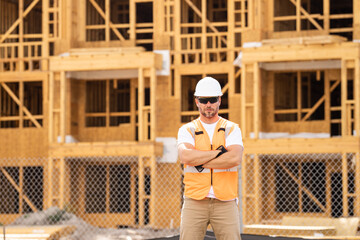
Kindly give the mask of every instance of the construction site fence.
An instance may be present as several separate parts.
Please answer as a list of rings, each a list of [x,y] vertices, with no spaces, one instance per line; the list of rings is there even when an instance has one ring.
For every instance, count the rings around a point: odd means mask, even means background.
[[[0,158],[0,224],[4,226],[23,225],[72,225],[76,227],[73,239],[95,239],[100,236],[132,236],[141,239],[178,235],[183,201],[182,166],[179,162],[163,162],[159,156],[155,164],[151,164],[151,158],[140,158],[136,156],[119,156],[115,157],[23,158]],[[359,153],[276,154],[252,154],[248,153],[243,156],[243,161],[239,171],[239,210],[241,214],[242,230],[252,225],[284,225],[284,219],[306,217],[335,219],[355,217],[359,216]]]

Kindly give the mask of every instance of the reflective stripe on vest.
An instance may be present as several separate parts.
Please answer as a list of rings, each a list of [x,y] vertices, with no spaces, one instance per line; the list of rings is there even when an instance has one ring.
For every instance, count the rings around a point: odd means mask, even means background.
[[[234,167],[227,169],[210,169],[206,168],[202,169],[198,169],[194,166],[184,165],[184,174],[185,196],[198,200],[205,198],[209,192],[212,183],[214,191],[216,197],[221,200],[230,200],[237,197],[238,172],[238,168]],[[202,125],[199,118],[190,123],[187,129],[194,138],[195,140],[195,149],[200,150],[214,150],[222,145],[225,146],[225,139],[227,135],[231,133],[235,126],[233,123],[221,117],[216,125],[211,145],[211,143],[208,134]]]

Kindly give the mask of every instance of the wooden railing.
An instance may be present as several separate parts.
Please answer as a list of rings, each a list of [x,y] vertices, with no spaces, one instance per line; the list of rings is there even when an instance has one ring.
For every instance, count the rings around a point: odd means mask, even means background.
[[[4,43],[0,45],[0,72],[28,71],[42,70],[41,64],[42,56],[42,42],[24,42],[22,43]]]

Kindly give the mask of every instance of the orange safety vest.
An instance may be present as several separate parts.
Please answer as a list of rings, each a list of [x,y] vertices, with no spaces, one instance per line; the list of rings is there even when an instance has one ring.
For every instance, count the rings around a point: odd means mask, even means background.
[[[238,197],[238,169],[236,166],[228,169],[213,169],[205,168],[201,171],[199,171],[193,166],[184,164],[184,174],[185,196],[193,199],[200,200],[205,198],[208,194],[211,186],[213,186],[215,196],[220,200],[230,200]],[[211,143],[208,135],[199,118],[187,124],[186,128],[195,139],[195,149],[200,150],[214,150],[222,145],[225,147],[225,139],[235,127],[234,123],[220,117],[220,118],[215,128],[213,138]]]

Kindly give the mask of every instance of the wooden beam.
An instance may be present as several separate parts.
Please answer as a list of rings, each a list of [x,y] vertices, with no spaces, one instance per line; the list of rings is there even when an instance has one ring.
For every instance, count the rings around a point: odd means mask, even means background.
[[[358,58],[355,59],[354,76],[354,102],[355,100],[354,109],[354,127],[356,134],[357,138],[358,137],[360,136],[360,59]]]
[[[312,194],[310,190],[309,190],[304,186],[303,185],[300,179],[295,176],[284,164],[283,162],[279,162],[280,165],[285,171],[298,185],[301,191],[304,191],[307,196],[319,207],[325,212],[326,211],[326,207]]]
[[[67,87],[66,80],[65,71],[61,71],[60,74],[60,135],[60,143],[65,143],[66,129],[66,105],[66,91]]]
[[[144,210],[145,204],[144,205],[145,194],[144,190],[145,186],[144,181],[145,183],[144,170],[144,158],[143,156],[139,156],[138,161],[138,212],[139,226],[144,226],[145,212]]]
[[[195,6],[191,0],[185,0],[185,1],[194,11],[201,19],[202,17],[202,22],[205,22],[206,24],[213,32],[218,33],[220,32],[211,24],[211,22],[206,18],[206,14],[204,19],[201,11]],[[222,37],[221,36],[221,41],[225,44],[227,45],[227,40]],[[206,34],[206,32],[203,32],[203,34]],[[205,10],[203,9],[202,9],[203,11]]]
[[[360,214],[360,153],[359,151],[355,153],[355,194],[356,194],[354,206],[354,212],[355,216],[359,216]]]
[[[157,126],[156,116],[157,108],[156,106],[157,86],[156,70],[154,67],[150,69],[150,139],[155,142]]]
[[[49,116],[48,131],[49,143],[53,143],[54,139],[54,86],[55,88],[54,79],[54,72],[50,72],[49,75]]]
[[[247,138],[248,136],[247,130],[246,127],[246,90],[245,90],[247,78],[246,77],[246,65],[244,64],[242,64],[241,71],[241,111],[241,130],[244,138]]]
[[[20,23],[22,20],[23,17],[24,19],[28,14],[40,0],[33,0],[33,1],[27,8],[23,13],[21,19],[21,16],[19,16],[19,17],[7,31],[2,35],[0,40],[0,44],[4,42],[4,41],[15,29]]]
[[[60,209],[64,209],[65,205],[65,169],[65,158],[63,157],[61,157],[59,161],[59,207]]]
[[[51,57],[50,62],[50,71],[85,71],[94,70],[92,71],[101,70],[101,71],[108,70],[133,69],[137,69],[138,67],[147,68],[155,67],[157,69],[162,69],[162,55],[151,52],[142,52],[140,53],[130,53],[98,54],[91,55],[93,54],[75,56],[61,57]]]
[[[150,159],[150,175],[151,179],[150,186],[151,184],[150,190],[151,188],[150,203],[150,223],[151,225],[155,225],[155,219],[157,211],[156,210],[156,197],[158,196],[157,191],[157,178],[158,180],[157,171],[156,157],[154,154]]]
[[[326,91],[324,94],[314,105],[301,120],[302,121],[306,121],[316,110],[325,100],[326,96]],[[340,80],[337,80],[331,87],[330,89],[330,93],[333,92],[334,89],[340,84]]]
[[[261,220],[261,192],[260,192],[262,188],[261,185],[261,174],[260,167],[261,169],[260,163],[259,156],[258,154],[254,154],[254,192],[255,196],[254,203],[255,207],[254,212],[255,223],[257,223],[259,224]]]
[[[341,70],[341,136],[343,137],[348,135],[347,130],[347,112],[346,114],[347,105],[346,100],[347,102],[347,73],[346,60],[344,59],[342,59]]]
[[[342,208],[343,212],[342,215],[343,217],[347,217],[349,216],[349,212],[348,195],[348,164],[347,155],[348,154],[344,153],[342,155],[342,202],[343,206]]]
[[[41,66],[43,71],[47,71],[48,69],[49,46],[49,1],[45,0],[43,0],[42,3],[42,38],[41,55],[43,59],[41,61]]]
[[[288,0],[296,6],[294,7],[296,7],[300,7],[300,10],[303,15],[306,16],[307,19],[319,30],[323,30],[323,29],[314,19],[303,7],[302,8],[300,4],[298,5],[300,6],[297,5],[297,1],[296,3],[295,0]],[[300,0],[296,0],[298,1],[300,2]]]
[[[138,140],[140,141],[144,141],[144,128],[143,130],[144,124],[144,109],[143,111],[144,105],[145,93],[144,84],[144,75],[143,71],[145,71],[141,68],[139,68],[138,71]]]
[[[21,103],[19,99],[12,91],[4,82],[1,82],[0,84],[4,89],[16,103],[17,103],[20,107]],[[27,106],[23,106],[23,110],[24,112],[34,124],[37,128],[41,128],[41,126],[40,124],[34,117],[26,107]]]
[[[261,109],[260,102],[261,104],[260,97],[260,83],[261,85],[260,74],[259,66],[258,62],[255,62],[253,66],[254,75],[254,79],[253,94],[254,95],[253,98],[254,106],[253,110],[254,132],[254,137],[256,140],[259,136],[260,120]]]
[[[15,189],[19,192],[19,195],[22,191],[22,190],[13,179],[10,174],[6,171],[4,167],[0,167],[2,172],[4,175]],[[22,193],[22,196],[25,201],[34,212],[36,212],[38,211],[34,204],[31,201],[26,195]]]
[[[50,157],[48,159],[48,185],[47,183],[48,188],[48,192],[47,197],[48,197],[47,202],[47,208],[50,208],[52,206],[53,202],[53,176],[53,159],[54,158]]]
[[[106,15],[99,5],[97,3],[95,0],[89,0],[90,2],[101,16],[106,22]],[[114,24],[110,21],[109,20],[109,25],[112,30],[113,30],[115,34],[121,41],[125,41],[125,39],[122,35],[118,30]]]

